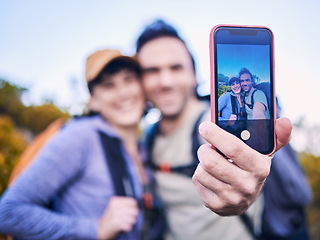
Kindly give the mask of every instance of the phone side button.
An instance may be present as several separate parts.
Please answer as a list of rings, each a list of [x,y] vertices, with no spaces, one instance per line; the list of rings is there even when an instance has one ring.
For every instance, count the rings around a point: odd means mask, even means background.
[[[250,137],[250,132],[247,130],[243,130],[241,133],[241,137],[244,141],[249,139]]]

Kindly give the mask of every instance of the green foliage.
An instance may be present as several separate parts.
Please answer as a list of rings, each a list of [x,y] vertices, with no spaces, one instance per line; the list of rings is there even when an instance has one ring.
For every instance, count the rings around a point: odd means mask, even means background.
[[[20,115],[24,107],[20,99],[22,94],[26,89],[10,84],[6,81],[0,79],[0,114],[5,115],[9,115],[19,127],[21,124],[20,119],[21,121]]]
[[[26,148],[27,144],[23,135],[17,131],[13,122],[9,117],[0,115],[0,164],[1,168],[0,175],[0,196],[6,188],[9,176],[14,166],[17,162],[22,152]]]
[[[231,89],[231,87],[229,86],[224,85],[220,85],[218,89],[218,98],[227,91]]]
[[[35,134],[39,133],[47,127],[50,123],[59,118],[68,118],[71,116],[67,113],[63,112],[59,109],[53,104],[52,103],[48,103],[40,106],[35,106],[25,107],[21,113],[20,117],[22,118],[18,121],[20,121],[22,126],[30,130]]]
[[[226,76],[222,74],[218,74],[218,99],[223,93],[227,92],[226,91],[231,89],[228,82],[229,81],[229,77]]]
[[[18,127],[27,129],[34,134],[38,134],[39,133],[54,120],[61,117],[66,118],[71,117],[67,112],[63,112],[57,107],[52,103],[47,103],[43,105],[39,106],[24,106],[21,100],[21,95],[26,89],[11,84],[4,80],[0,80],[0,114],[7,115],[11,117],[13,121]]]

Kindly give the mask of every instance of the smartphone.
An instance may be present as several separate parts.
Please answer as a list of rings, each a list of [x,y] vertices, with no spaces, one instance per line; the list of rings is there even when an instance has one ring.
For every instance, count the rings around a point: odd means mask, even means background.
[[[275,103],[274,62],[274,43],[272,31],[265,27],[253,26],[218,25],[211,30],[210,37],[211,102],[211,113],[212,121],[225,130],[238,137],[248,145],[259,152],[268,155],[273,153],[275,149]]]

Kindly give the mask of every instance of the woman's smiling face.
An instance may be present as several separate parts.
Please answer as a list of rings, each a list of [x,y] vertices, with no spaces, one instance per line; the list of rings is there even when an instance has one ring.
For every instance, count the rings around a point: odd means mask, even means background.
[[[92,110],[98,113],[111,124],[117,127],[125,127],[136,126],[141,118],[144,110],[144,104],[145,100],[140,77],[138,77],[136,73],[128,70],[123,70],[113,75],[103,75],[102,78],[103,78],[102,82],[93,89],[89,105]]]
[[[235,81],[231,83],[231,90],[235,93],[240,93],[241,92],[241,88],[240,81],[238,82],[239,81]]]

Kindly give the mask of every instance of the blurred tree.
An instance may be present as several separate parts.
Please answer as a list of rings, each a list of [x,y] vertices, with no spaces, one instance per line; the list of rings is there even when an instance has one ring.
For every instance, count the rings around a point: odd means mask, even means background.
[[[304,152],[300,154],[301,163],[305,171],[314,194],[314,201],[318,203],[320,206],[320,156],[314,156],[313,154],[309,154]]]
[[[24,106],[23,105],[21,101],[21,97],[22,93],[27,89],[19,87],[18,87],[12,84],[10,84],[6,81],[2,79],[0,79],[0,114],[5,115],[9,115],[17,125],[21,125],[20,120],[20,114]]]
[[[218,76],[218,82],[225,85],[228,85],[229,77],[224,75],[224,74],[219,73]]]
[[[303,167],[306,173],[308,180],[313,191],[313,200],[308,210],[308,215],[310,234],[312,237],[312,239],[320,239],[320,230],[319,226],[320,218],[320,156],[316,156],[312,154],[304,152],[300,154],[300,158],[301,164]]]
[[[218,98],[224,93],[228,90],[230,90],[231,89],[228,82],[229,81],[229,77],[224,75],[224,74],[219,73],[221,74],[218,74]]]
[[[1,168],[0,175],[0,196],[6,188],[9,176],[10,173],[17,161],[18,161],[21,154],[27,145],[24,136],[16,130],[15,126],[12,120],[7,116],[0,115],[0,164]]]
[[[35,134],[38,134],[47,127],[50,123],[59,118],[69,118],[70,116],[67,112],[63,112],[52,103],[48,103],[40,106],[35,106],[25,107],[21,113],[21,119],[20,119],[22,126],[30,130]]]
[[[255,84],[259,84],[261,80],[260,77],[256,76],[258,75],[253,75],[253,77]]]
[[[66,112],[62,111],[51,102],[38,106],[24,106],[21,100],[21,95],[26,89],[14,85],[0,78],[0,114],[6,115],[10,116],[16,125],[21,128],[27,129],[35,135],[39,133],[49,125],[53,121],[58,118],[68,118],[71,116]]]
[[[7,185],[9,176],[14,166],[20,158],[20,156],[27,145],[27,137],[26,132],[32,133],[33,137],[45,129],[50,123],[59,118],[68,118],[71,116],[66,112],[62,111],[52,103],[49,102],[43,105],[37,106],[25,106],[21,101],[21,95],[27,89],[16,86],[0,78],[0,194],[2,194]]]

